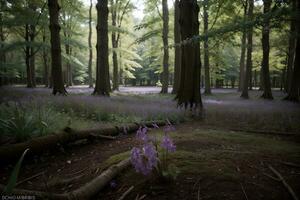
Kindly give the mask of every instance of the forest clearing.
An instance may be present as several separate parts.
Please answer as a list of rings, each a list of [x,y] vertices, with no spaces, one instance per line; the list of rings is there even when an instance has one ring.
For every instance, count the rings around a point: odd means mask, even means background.
[[[0,189],[1,199],[41,199],[168,200],[216,200],[221,199],[244,200],[258,199],[263,200],[298,200],[300,196],[300,63],[300,3],[296,0],[140,0],[0,0]]]

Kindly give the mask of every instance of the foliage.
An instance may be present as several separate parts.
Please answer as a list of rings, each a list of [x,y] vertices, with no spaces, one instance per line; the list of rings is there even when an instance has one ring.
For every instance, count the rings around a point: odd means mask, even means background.
[[[26,149],[21,156],[15,166],[12,172],[8,182],[5,188],[4,189],[3,193],[6,194],[11,194],[13,190],[16,185],[16,184],[18,177],[21,166],[21,165],[26,154],[29,150],[30,149]]]

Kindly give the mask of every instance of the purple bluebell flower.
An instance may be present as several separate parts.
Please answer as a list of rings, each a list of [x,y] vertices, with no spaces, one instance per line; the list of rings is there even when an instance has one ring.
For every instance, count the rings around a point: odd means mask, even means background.
[[[152,143],[147,143],[146,145],[145,143],[142,149],[142,150],[138,148],[134,147],[131,152],[131,162],[133,165],[136,171],[137,172],[141,173],[144,175],[148,175],[157,164],[157,153]]]
[[[136,135],[136,137],[140,140],[144,142],[147,142],[148,140],[147,132],[147,128],[143,127],[140,127],[137,132]]]
[[[161,147],[167,151],[168,152],[172,152],[176,151],[176,147],[173,142],[171,138],[169,136],[165,135],[163,138],[162,142],[161,143]]]
[[[165,133],[172,132],[176,130],[174,126],[172,124],[169,124],[165,125],[163,129]]]
[[[113,181],[110,181],[110,187],[114,189],[115,188],[117,187],[117,184],[115,180],[111,180]]]

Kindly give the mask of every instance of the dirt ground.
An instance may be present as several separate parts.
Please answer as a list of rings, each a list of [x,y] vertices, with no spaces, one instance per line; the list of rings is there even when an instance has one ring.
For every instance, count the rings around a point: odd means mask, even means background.
[[[126,199],[135,199],[137,195],[141,196],[146,195],[145,199],[248,199],[291,199],[290,194],[268,167],[271,166],[281,173],[287,182],[297,194],[300,189],[300,167],[300,148],[299,143],[294,137],[286,136],[274,136],[258,134],[251,134],[242,132],[226,131],[205,126],[202,122],[196,121],[175,126],[177,131],[171,134],[177,146],[177,151],[171,156],[171,160],[179,169],[180,173],[176,180],[171,182],[159,182],[154,175],[147,177],[138,174],[131,168],[124,171],[114,180],[117,185],[116,189],[108,186],[98,195],[97,199],[117,199],[131,186],[136,186],[133,190]],[[18,185],[18,188],[29,189],[61,193],[75,189],[99,175],[106,166],[104,161],[111,156],[121,154],[111,162],[116,162],[129,155],[120,153],[127,152],[138,143],[132,135],[119,138],[114,141],[105,141],[83,142],[58,148],[56,152],[38,157],[24,163],[20,174],[19,181],[38,174],[42,174]],[[0,171],[1,183],[5,185],[12,168],[11,166],[2,166]],[[149,134],[160,134],[161,130]],[[290,163],[297,164],[297,166],[290,165]]]

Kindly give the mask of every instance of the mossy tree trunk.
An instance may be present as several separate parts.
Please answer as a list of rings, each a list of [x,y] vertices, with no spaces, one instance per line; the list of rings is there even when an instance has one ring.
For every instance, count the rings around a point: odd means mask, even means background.
[[[269,43],[270,25],[270,19],[266,18],[265,18],[263,22],[262,37],[262,42],[263,56],[262,61],[263,83],[264,81],[263,93],[262,98],[267,99],[273,99],[272,93],[271,90],[270,76],[269,69],[269,57],[270,47]],[[263,10],[264,14],[266,14],[270,12],[270,11],[272,0],[263,0],[264,7]]]
[[[163,37],[162,35],[164,52],[163,59],[163,65],[162,82],[162,86],[161,93],[168,93],[169,77],[169,55],[168,40],[169,22],[169,18],[168,1],[166,0],[162,0],[162,4],[163,22]]]
[[[95,88],[93,94],[96,95],[109,96],[110,90],[109,70],[108,53],[108,13],[109,15],[108,6],[108,1],[106,0],[98,0],[96,7],[97,9],[97,43],[96,47],[97,51],[96,72],[96,83]]]
[[[180,82],[180,86],[176,97],[179,106],[183,106],[186,108],[189,106],[191,110],[201,110],[203,106],[201,97],[200,88],[201,63],[200,58],[200,45],[199,41],[195,41],[182,45],[181,50],[181,65]],[[194,36],[199,34],[199,20],[198,22],[199,7],[196,0],[181,0],[179,4],[180,12],[180,25],[181,39],[182,41],[190,39]]]
[[[59,94],[65,95],[67,93],[64,87],[63,79],[62,74],[62,67],[61,46],[60,33],[59,16],[59,12],[60,8],[58,4],[58,0],[48,0],[48,4],[50,20],[50,26],[49,24],[50,31],[51,55],[52,65],[52,69],[53,93],[54,95]]]
[[[113,50],[112,52],[113,70],[113,84],[112,89],[115,90],[119,90],[119,79],[118,74],[119,74],[117,53],[116,50],[118,47],[118,43],[116,33],[115,31],[112,31],[111,36],[112,46]],[[113,0],[110,1],[111,5],[111,13],[112,25],[113,27],[117,27],[117,21],[116,23],[117,17],[117,9],[116,7],[118,2],[117,0],[115,4]]]

